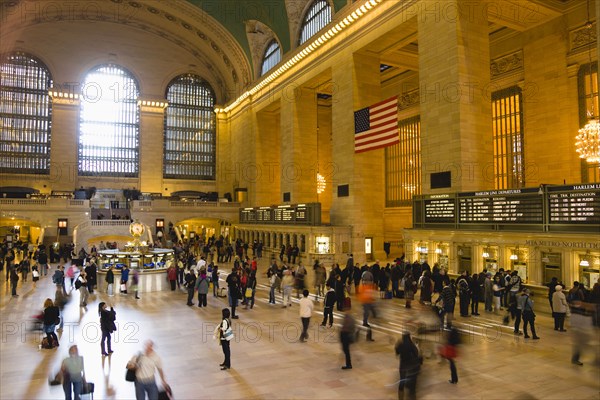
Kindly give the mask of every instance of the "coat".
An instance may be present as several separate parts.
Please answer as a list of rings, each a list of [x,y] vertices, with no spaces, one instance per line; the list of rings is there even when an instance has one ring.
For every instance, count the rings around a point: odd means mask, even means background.
[[[553,312],[556,313],[562,314],[563,313],[567,313],[568,308],[568,304],[566,298],[566,297],[562,290],[560,291],[555,291],[552,296],[552,304]]]

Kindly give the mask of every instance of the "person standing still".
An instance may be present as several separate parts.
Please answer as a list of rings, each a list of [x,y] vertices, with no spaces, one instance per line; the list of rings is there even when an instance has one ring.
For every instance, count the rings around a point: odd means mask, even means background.
[[[10,277],[11,289],[12,297],[17,297],[20,295],[18,295],[16,290],[19,279],[19,274],[18,276],[16,265],[13,264],[10,268]]]
[[[113,352],[111,348],[111,333],[116,331],[116,327],[115,323],[116,317],[116,313],[112,305],[109,311],[106,302],[99,303],[99,307],[100,325],[102,334],[101,345],[101,352],[102,356],[106,356],[112,354]],[[107,344],[108,351],[105,350],[105,341]]]
[[[113,266],[111,265],[108,270],[106,274],[105,280],[107,284],[107,294],[112,297],[113,295],[114,277]]]
[[[218,339],[219,339],[224,355],[224,361],[220,364],[221,370],[226,370],[231,368],[230,351],[230,345],[231,337],[226,336],[226,332],[231,328],[230,314],[230,310],[227,308],[222,308],[222,322],[217,328]],[[231,335],[230,331],[227,335]]]
[[[303,329],[299,340],[304,343],[308,337],[308,329],[313,310],[314,310],[314,305],[313,301],[309,298],[309,292],[306,288],[303,291],[303,298],[299,302],[300,307],[299,312],[301,319]]]

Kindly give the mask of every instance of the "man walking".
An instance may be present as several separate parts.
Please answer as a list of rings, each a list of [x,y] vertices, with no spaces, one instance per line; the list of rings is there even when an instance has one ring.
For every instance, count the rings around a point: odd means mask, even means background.
[[[303,298],[299,302],[300,307],[299,312],[301,319],[303,329],[300,338],[300,342],[305,342],[308,337],[308,329],[313,310],[314,310],[314,304],[312,300],[308,298],[309,292],[306,288],[303,291]]]

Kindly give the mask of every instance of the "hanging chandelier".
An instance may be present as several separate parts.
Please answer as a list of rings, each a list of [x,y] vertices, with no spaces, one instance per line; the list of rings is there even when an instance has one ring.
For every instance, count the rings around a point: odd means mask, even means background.
[[[589,31],[589,38],[590,42],[588,45],[589,72],[591,95],[591,113],[588,109],[588,122],[583,128],[579,129],[575,144],[577,153],[579,153],[579,157],[585,160],[589,163],[596,163],[600,162],[600,123],[596,117],[594,110],[596,99],[593,92],[594,84],[594,75],[592,69],[592,51],[593,25],[590,20],[590,1],[587,1],[587,21],[586,25]]]
[[[596,163],[600,162],[600,123],[597,119],[593,119],[588,121],[588,122],[583,128],[579,129],[579,133],[576,137],[576,150],[580,157],[590,163]]]

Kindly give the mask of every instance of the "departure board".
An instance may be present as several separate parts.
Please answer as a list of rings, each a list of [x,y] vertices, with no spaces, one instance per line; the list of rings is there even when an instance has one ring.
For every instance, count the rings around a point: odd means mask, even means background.
[[[543,224],[543,197],[537,188],[530,188],[528,189],[523,189],[488,191],[464,193],[458,193],[458,207],[459,223],[476,224]]]
[[[560,186],[551,186],[547,187],[548,197],[549,219],[549,224],[585,224],[600,225],[600,184],[580,184],[582,185]]]
[[[442,194],[440,195],[432,195],[423,200],[424,206],[424,219],[425,223],[456,223],[456,205],[454,196],[451,196],[447,194]]]
[[[276,206],[247,208],[242,208],[239,215],[240,223],[265,224],[292,224],[315,225],[320,225],[321,221],[321,207],[320,203],[307,203],[303,204],[283,205]]]

